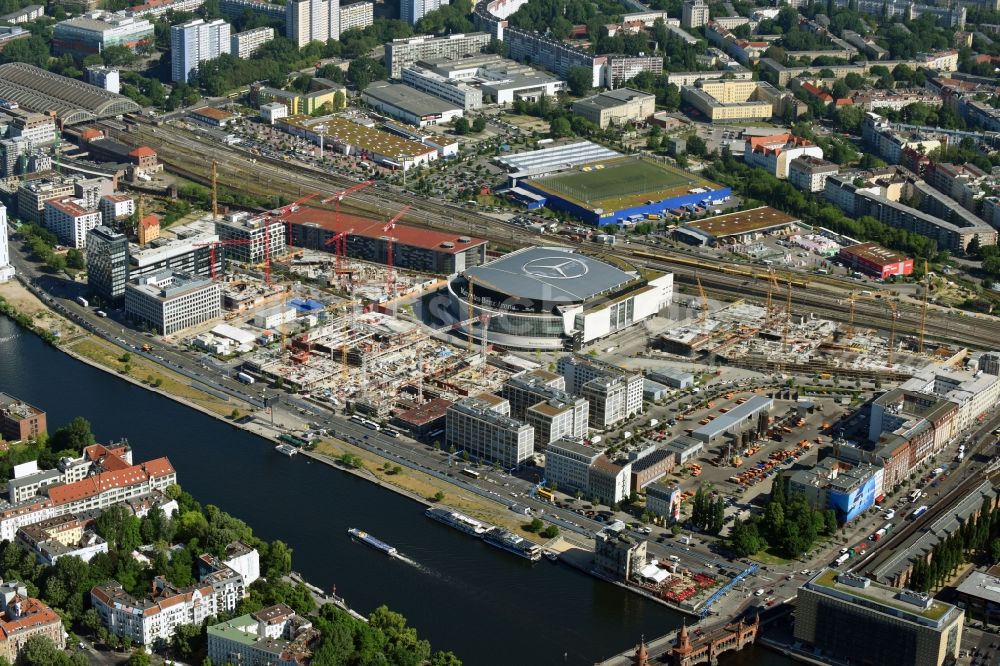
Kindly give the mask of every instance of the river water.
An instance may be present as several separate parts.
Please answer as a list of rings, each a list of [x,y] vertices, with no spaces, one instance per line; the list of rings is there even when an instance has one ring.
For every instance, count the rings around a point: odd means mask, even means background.
[[[294,549],[293,566],[314,584],[345,597],[363,615],[384,604],[403,614],[436,649],[451,649],[469,666],[500,666],[567,663],[588,665],[634,644],[641,635],[656,637],[679,625],[682,617],[666,608],[569,568],[543,560],[534,565],[425,518],[421,506],[368,482],[306,459],[282,457],[260,438],[72,359],[0,316],[0,389],[47,411],[50,431],[80,414],[88,419],[99,442],[128,438],[137,461],[169,455],[181,485],[203,503],[211,503],[246,521],[262,539],[282,539]],[[346,533],[349,527],[363,528],[396,547],[406,557],[395,560],[350,539]],[[724,658],[722,664],[786,665],[792,662],[762,649]]]

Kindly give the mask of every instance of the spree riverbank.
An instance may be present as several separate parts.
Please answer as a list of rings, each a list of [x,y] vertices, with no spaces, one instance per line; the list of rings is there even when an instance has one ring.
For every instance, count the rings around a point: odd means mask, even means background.
[[[311,582],[346,598],[352,607],[365,614],[384,603],[404,614],[439,649],[452,649],[468,664],[591,663],[635,641],[640,634],[657,635],[679,624],[681,617],[652,603],[564,567],[542,562],[532,565],[426,519],[419,505],[364,481],[302,458],[286,459],[255,436],[78,362],[46,345],[5,318],[0,318],[0,391],[9,392],[47,410],[53,427],[78,415],[87,415],[99,440],[127,437],[141,460],[166,454],[177,469],[181,484],[205,503],[212,503],[247,521],[263,539],[282,539],[295,550],[295,566]],[[391,559],[350,539],[345,532],[350,527],[364,528],[398,548],[410,560]]]

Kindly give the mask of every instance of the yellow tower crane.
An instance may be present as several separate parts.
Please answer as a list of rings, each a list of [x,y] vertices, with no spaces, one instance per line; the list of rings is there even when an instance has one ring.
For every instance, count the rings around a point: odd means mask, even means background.
[[[709,309],[709,305],[707,297],[699,277],[696,274],[696,280],[699,292],[699,295],[701,303],[701,312],[699,318],[699,326],[703,326],[707,320]]]

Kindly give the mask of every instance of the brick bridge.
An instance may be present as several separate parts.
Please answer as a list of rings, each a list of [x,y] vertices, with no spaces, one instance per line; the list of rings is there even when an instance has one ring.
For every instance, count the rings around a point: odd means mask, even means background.
[[[669,664],[673,666],[693,666],[700,664],[716,665],[720,654],[729,651],[739,651],[755,641],[760,624],[759,616],[752,622],[741,621],[729,624],[697,637],[692,641],[685,626],[679,631],[676,643],[670,652],[655,660],[651,660],[644,641],[637,647],[633,660],[634,666],[648,666],[655,663]]]

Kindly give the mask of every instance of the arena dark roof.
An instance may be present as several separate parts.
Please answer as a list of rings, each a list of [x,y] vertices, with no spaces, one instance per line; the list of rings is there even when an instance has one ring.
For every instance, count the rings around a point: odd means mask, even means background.
[[[484,288],[514,297],[549,303],[581,303],[599,294],[612,292],[636,278],[636,276],[597,259],[562,248],[550,247],[530,247],[506,255],[492,262],[466,270],[465,275],[474,281],[474,289]]]
[[[25,63],[14,62],[0,65],[0,98],[16,102],[23,108],[35,112],[54,111],[65,126],[139,111],[141,107],[129,98],[80,81],[56,74]]]

